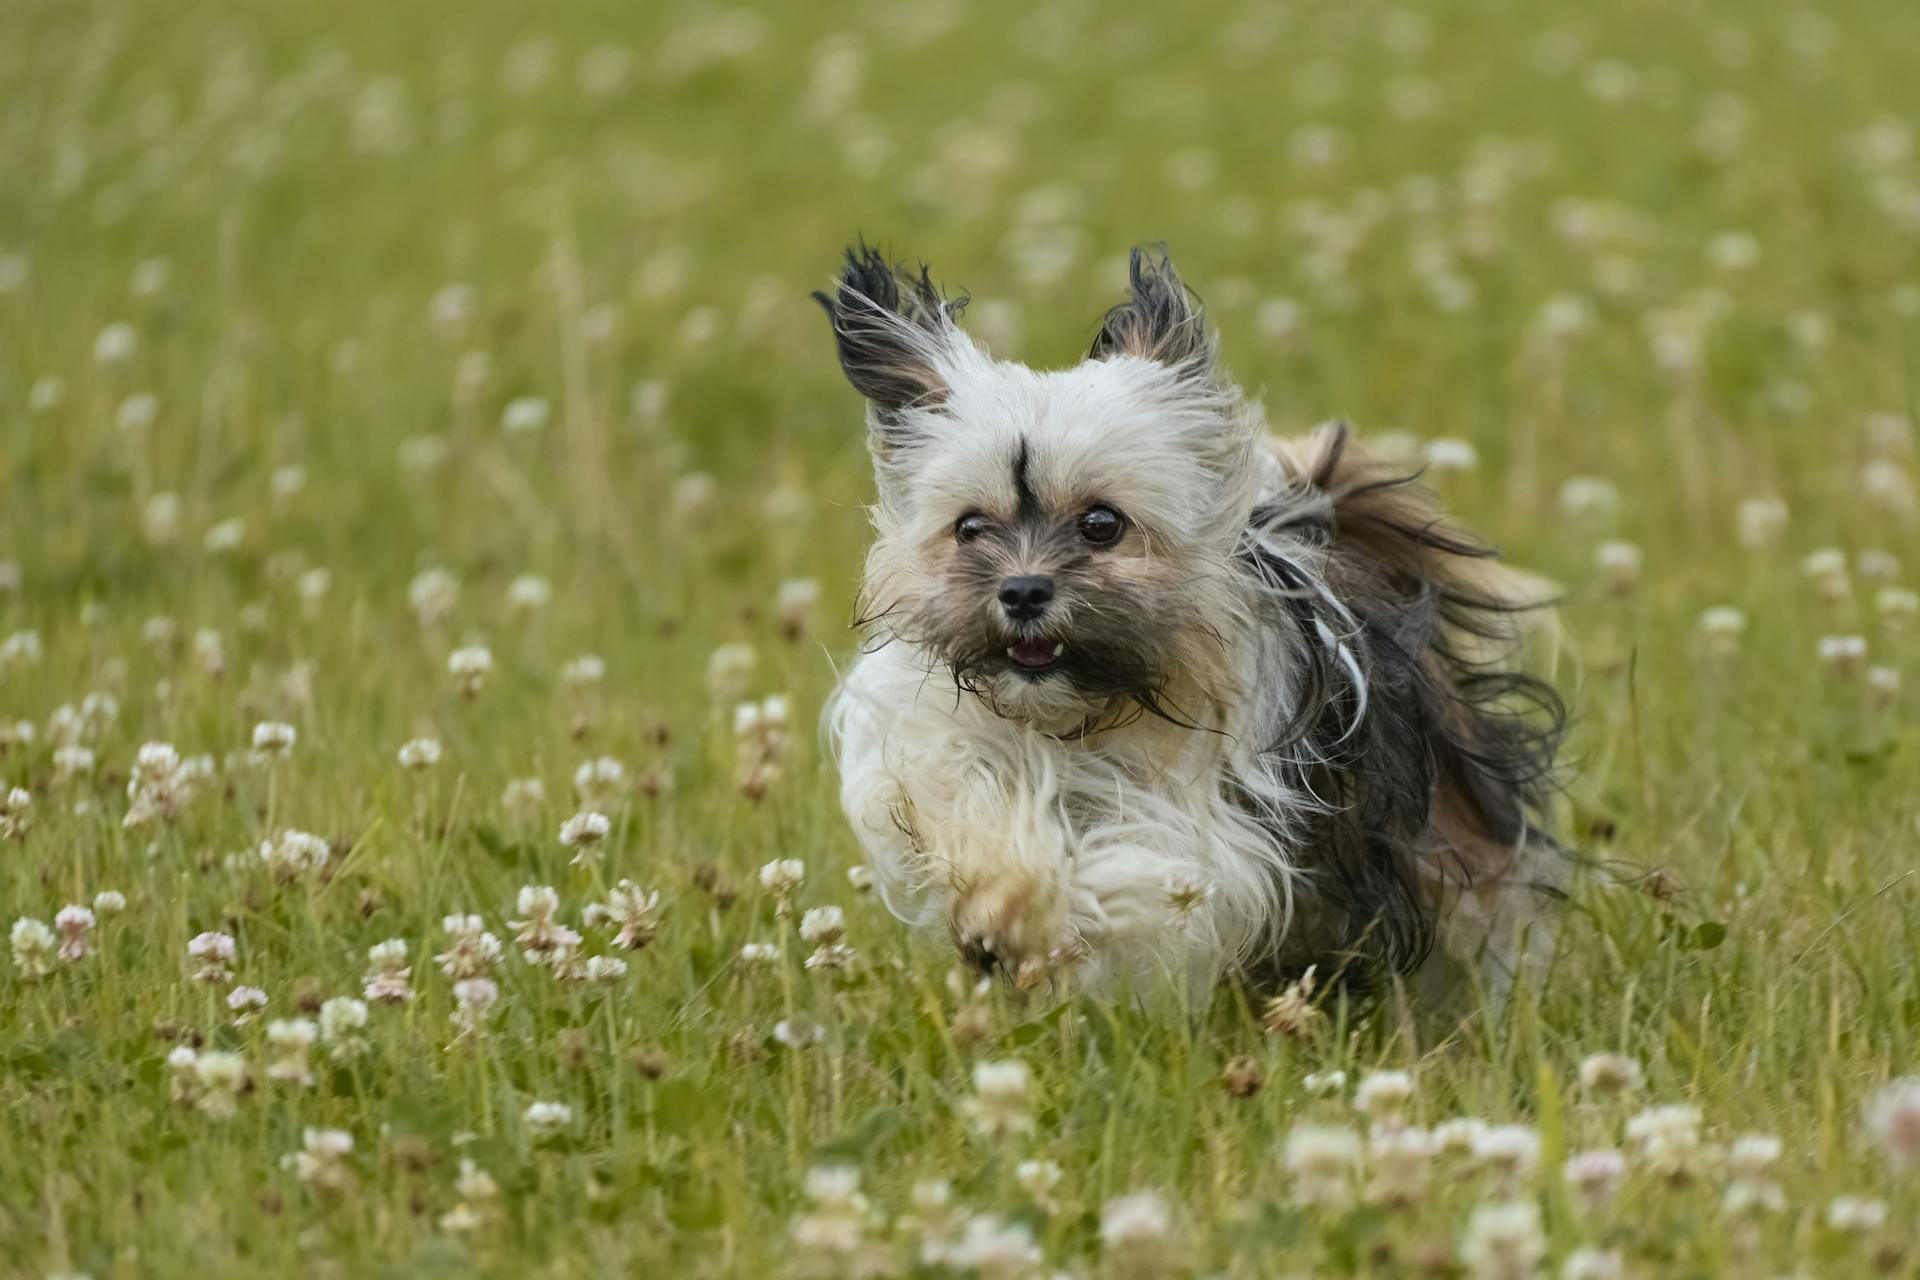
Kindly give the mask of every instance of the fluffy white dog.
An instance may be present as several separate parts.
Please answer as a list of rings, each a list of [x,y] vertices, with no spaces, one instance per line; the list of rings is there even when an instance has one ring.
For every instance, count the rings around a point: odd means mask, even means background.
[[[849,251],[836,291],[824,295],[846,376],[864,396],[878,492],[863,588],[869,641],[827,709],[846,811],[890,907],[908,920],[945,927],[968,960],[1028,985],[1069,972],[1098,988],[1168,968],[1200,981],[1232,968],[1260,980],[1305,970],[1367,986],[1401,973],[1458,980],[1457,961],[1476,962],[1494,990],[1545,948],[1568,857],[1544,823],[1563,714],[1551,687],[1513,668],[1526,579],[1496,567],[1482,544],[1445,522],[1426,489],[1363,455],[1338,425],[1293,442],[1271,439],[1217,360],[1200,308],[1162,254],[1133,253],[1130,300],[1106,314],[1088,358],[1070,369],[1044,372],[993,359],[955,323],[963,303],[863,246]]]

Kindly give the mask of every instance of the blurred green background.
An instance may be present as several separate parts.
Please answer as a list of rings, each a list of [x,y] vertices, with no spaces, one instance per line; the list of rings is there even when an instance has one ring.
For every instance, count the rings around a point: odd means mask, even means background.
[[[4,0],[0,22],[0,784],[32,791],[34,830],[0,853],[0,909],[41,918],[110,887],[131,901],[92,978],[0,979],[8,1131],[0,1181],[1,1273],[414,1274],[655,1266],[691,1241],[703,1275],[793,1266],[785,1233],[809,1164],[852,1154],[895,1212],[913,1177],[950,1176],[973,1205],[1028,1211],[958,1118],[970,1057],[1030,1058],[1065,1207],[1033,1220],[1051,1259],[1090,1259],[1101,1201],[1143,1183],[1176,1193],[1197,1272],[1359,1271],[1375,1253],[1270,1214],[1277,1135],[1313,1107],[1302,1074],[1421,1059],[1427,1108],[1543,1122],[1554,1141],[1601,1143],[1608,1116],[1535,1091],[1591,1048],[1634,1053],[1658,1098],[1700,1102],[1716,1126],[1778,1129],[1794,1154],[1796,1205],[1876,1182],[1855,1143],[1861,1091],[1913,1066],[1920,1029],[1916,836],[1913,417],[1920,338],[1920,7],[1909,0],[1178,4],[927,0],[772,5]],[[1311,1048],[1265,1038],[1235,993],[1193,1023],[1075,1005],[1044,1023],[997,995],[981,1043],[958,1043],[940,948],[915,945],[839,878],[854,854],[809,725],[847,652],[870,486],[859,415],[811,292],[859,235],[974,296],[966,322],[998,354],[1049,365],[1076,360],[1122,288],[1129,245],[1163,241],[1222,333],[1226,362],[1283,433],[1338,415],[1430,477],[1458,513],[1565,590],[1560,681],[1577,711],[1565,829],[1595,860],[1654,892],[1581,895],[1549,993],[1432,1057],[1391,1011]],[[595,1005],[517,971],[485,1054],[446,1054],[447,985],[428,966],[444,911],[481,910],[498,930],[524,881],[562,884],[573,913],[590,887],[553,841],[579,759],[610,754],[646,785],[617,812],[609,870],[662,888],[671,923],[615,1004]],[[180,977],[184,940],[214,926],[240,936],[246,971],[292,1016],[296,991],[354,991],[368,945],[411,937],[422,1000],[379,1025],[378,1060],[350,1085],[257,1098],[224,1130],[166,1105],[157,1026],[260,1049]],[[809,860],[809,905],[849,899],[867,976],[843,990],[785,960],[780,981],[739,973],[738,946],[779,935],[752,872],[783,853]],[[1716,1274],[1751,1262],[1694,1201],[1652,1186],[1621,1219],[1584,1220],[1548,1195],[1555,1257],[1603,1224],[1651,1274]],[[161,835],[122,830],[126,770],[145,740],[219,758],[222,787]],[[354,850],[329,888],[280,892],[223,859],[290,821]],[[758,805],[738,792],[731,700],[788,693],[796,725],[783,777]],[[307,1201],[276,1164],[306,1123],[357,1132],[365,1194],[345,1208]],[[471,1253],[433,1226],[450,1204],[455,1133],[473,1132],[511,1207]],[[119,699],[90,775],[64,776],[52,757],[56,710],[97,689]],[[576,1144],[533,1155],[516,1117],[536,1097],[577,1105]],[[302,745],[268,788],[243,751],[257,719],[297,722]],[[801,1012],[834,1026],[832,1049],[788,1059],[769,1028]],[[497,670],[478,699],[452,689],[449,650],[487,641]],[[1779,1258],[1832,1264],[1805,1211],[1768,1229]],[[1243,1107],[1215,1083],[1236,1053],[1259,1058],[1270,1088]],[[409,587],[434,568],[462,583],[446,617],[418,618]],[[736,642],[759,654],[742,689],[709,688],[710,656]],[[401,774],[395,749],[428,733],[446,744],[439,772]],[[501,788],[544,776],[546,807],[516,816]],[[586,651],[606,659],[604,683],[569,682],[561,664]],[[1462,1216],[1446,1202],[1411,1234],[1447,1240]],[[510,603],[523,574],[551,583],[544,609]]]

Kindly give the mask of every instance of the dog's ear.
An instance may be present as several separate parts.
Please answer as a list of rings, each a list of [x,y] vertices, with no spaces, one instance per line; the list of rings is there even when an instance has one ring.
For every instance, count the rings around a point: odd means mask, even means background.
[[[1200,302],[1181,281],[1163,248],[1150,251],[1136,247],[1131,251],[1129,271],[1131,298],[1107,312],[1089,353],[1091,359],[1133,356],[1177,367],[1190,367],[1198,371],[1211,366],[1215,344],[1208,332]]]
[[[924,263],[917,276],[902,271],[863,242],[849,248],[833,295],[817,292],[812,295],[828,313],[837,343],[840,362],[849,382],[867,399],[881,423],[897,417],[903,409],[932,407],[944,401],[948,388],[942,372],[956,343],[967,341],[953,320],[968,301],[965,296],[949,300],[933,283]]]

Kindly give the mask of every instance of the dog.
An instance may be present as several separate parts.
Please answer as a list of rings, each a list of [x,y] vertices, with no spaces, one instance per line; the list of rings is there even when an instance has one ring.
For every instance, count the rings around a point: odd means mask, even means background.
[[[1129,298],[1106,313],[1084,361],[1054,372],[994,359],[958,325],[965,303],[862,243],[848,250],[833,290],[814,295],[829,315],[843,373],[863,398],[877,494],[861,593],[865,642],[826,706],[823,727],[841,773],[841,801],[887,906],[906,921],[947,931],[968,963],[1028,987],[1068,975],[1095,992],[1174,973],[1205,983],[1231,971],[1258,982],[1315,974],[1360,991],[1391,983],[1498,994],[1548,954],[1572,855],[1550,832],[1555,760],[1566,714],[1551,684],[1521,669],[1525,615],[1548,604],[1538,581],[1499,565],[1486,545],[1447,520],[1419,479],[1367,456],[1343,424],[1277,440],[1217,360],[1217,338],[1163,250],[1132,252]]]

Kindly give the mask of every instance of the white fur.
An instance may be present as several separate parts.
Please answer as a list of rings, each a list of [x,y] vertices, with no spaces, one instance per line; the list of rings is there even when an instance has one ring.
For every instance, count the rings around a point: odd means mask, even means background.
[[[991,359],[941,313],[930,326],[902,325],[898,335],[935,390],[925,402],[868,418],[879,492],[864,592],[877,617],[872,645],[848,669],[825,714],[842,777],[841,800],[889,907],[906,920],[983,943],[1022,982],[1065,972],[1098,987],[1164,969],[1203,983],[1240,959],[1286,952],[1289,937],[1315,931],[1300,912],[1338,910],[1326,897],[1301,891],[1312,860],[1299,855],[1306,821],[1327,809],[1297,781],[1308,772],[1268,751],[1297,710],[1302,645],[1330,647],[1359,717],[1369,695],[1361,666],[1325,621],[1301,637],[1279,586],[1247,568],[1250,542],[1297,570],[1293,588],[1318,597],[1318,616],[1353,622],[1321,577],[1321,545],[1289,534],[1290,515],[1329,504],[1287,444],[1261,437],[1257,417],[1202,360],[1171,364],[1124,354],[1046,373]],[[963,512],[1010,512],[1017,498],[1008,459],[1026,450],[1028,483],[1048,510],[1071,512],[1094,502],[1113,504],[1140,534],[1139,571],[1160,574],[1204,628],[1178,637],[1166,693],[1185,725],[1090,704],[1063,679],[994,674],[983,687],[959,690],[940,656],[903,625],[918,603],[951,604],[939,570]],[[1207,886],[1205,901],[1183,913],[1170,898],[1170,885]],[[1127,626],[1131,620],[1087,614],[1084,601],[1069,627]],[[1467,945],[1483,947],[1488,930],[1474,930]],[[1252,528],[1256,506],[1271,514]]]
[[[1080,962],[1080,977],[1094,981],[1158,964],[1208,973],[1284,931],[1292,911],[1294,860],[1237,794],[1281,824],[1314,808],[1259,751],[1291,711],[1283,643],[1259,607],[1257,582],[1233,561],[1256,501],[1280,494],[1286,475],[1231,389],[1198,387],[1156,362],[1124,357],[1047,373],[989,360],[962,336],[943,349],[937,368],[950,393],[939,413],[915,411],[908,448],[881,454],[867,594],[885,603],[933,589],[920,550],[949,536],[957,513],[1013,504],[1007,458],[1026,440],[1032,451],[1031,481],[1047,500],[1114,501],[1158,549],[1191,571],[1224,645],[1227,686],[1178,703],[1202,728],[1180,728],[1149,717],[1086,738],[1060,733],[1090,711],[1056,682],[1007,678],[985,699],[956,691],[936,658],[899,637],[856,659],[830,705],[826,719],[842,773],[842,802],[890,907],[908,921],[980,933],[1003,958]],[[1172,880],[1209,886],[1208,900],[1184,918],[1167,901]]]

